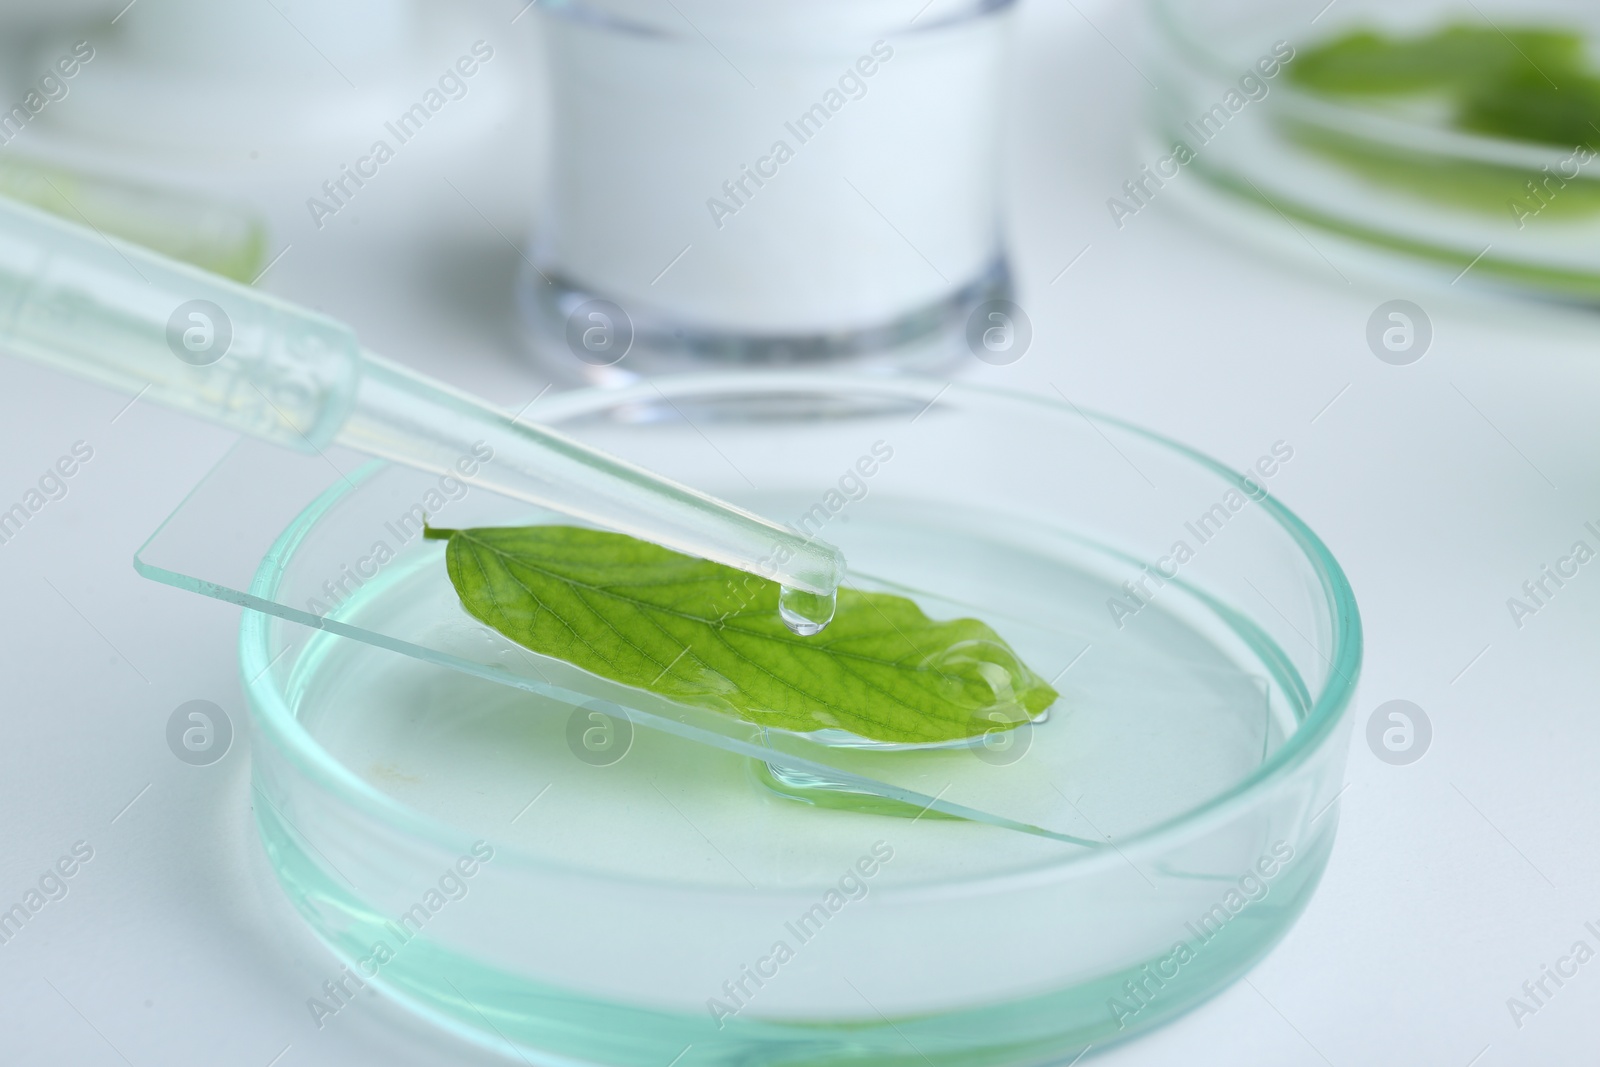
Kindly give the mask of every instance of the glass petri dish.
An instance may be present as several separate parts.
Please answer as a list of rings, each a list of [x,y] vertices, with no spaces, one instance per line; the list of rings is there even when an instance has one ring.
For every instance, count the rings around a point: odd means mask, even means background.
[[[329,488],[287,528],[261,562],[249,594],[265,606],[319,575],[346,593],[316,628],[279,614],[246,610],[240,632],[241,669],[250,702],[255,813],[264,847],[289,898],[347,967],[321,1011],[370,984],[471,1042],[552,1062],[623,1064],[1045,1064],[1138,1032],[1197,1004],[1245,971],[1287,930],[1314,891],[1334,841],[1351,697],[1362,653],[1358,611],[1344,574],[1319,539],[1270,494],[1293,445],[1277,441],[1244,476],[1172,441],[1071,405],[956,383],[795,375],[696,377],[554,397],[540,415],[570,434],[772,516],[809,521],[851,558],[851,581],[908,590],[931,614],[982,617],[1062,693],[1046,719],[971,749],[866,753],[933,796],[948,790],[1005,804],[1007,790],[1048,799],[1072,834],[1042,835],[895,804],[673,733],[671,716],[630,716],[626,694],[509,685],[414,650],[459,645],[486,663],[531,657],[465,618],[445,577],[441,545],[416,538],[381,563],[353,561],[320,533],[396,522],[391,468],[376,463]],[[558,521],[511,501],[478,501],[478,520]]]
[[[1573,0],[1411,0],[1407,3],[1237,0],[1193,4],[1148,0],[1155,41],[1155,92],[1141,151],[1145,167],[1110,205],[1118,222],[1169,195],[1234,233],[1322,265],[1322,248],[1338,248],[1347,260],[1370,273],[1467,282],[1590,302],[1600,296],[1600,132],[1585,122],[1585,106],[1600,120],[1599,19],[1593,6]],[[1394,78],[1378,49],[1432,47],[1404,62],[1410,73]],[[1523,36],[1531,31],[1564,39],[1535,47]]]

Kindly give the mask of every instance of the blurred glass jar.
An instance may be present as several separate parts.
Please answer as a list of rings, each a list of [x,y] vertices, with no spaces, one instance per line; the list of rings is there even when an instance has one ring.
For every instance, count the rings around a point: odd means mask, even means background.
[[[1587,300],[1600,298],[1600,67],[1600,9],[1582,0],[1250,0],[1148,0],[1158,45],[1157,88],[1141,173],[1107,205],[1118,226],[1158,198],[1187,199],[1234,232],[1251,234],[1312,260],[1336,249],[1346,264],[1501,285]]]
[[[738,0],[560,0],[542,4],[553,110],[547,193],[520,293],[535,350],[560,371],[601,384],[710,365],[772,365],[840,361],[926,369],[966,354],[967,319],[983,304],[1010,294],[997,210],[1000,97],[1011,0],[795,0],[754,4]]]

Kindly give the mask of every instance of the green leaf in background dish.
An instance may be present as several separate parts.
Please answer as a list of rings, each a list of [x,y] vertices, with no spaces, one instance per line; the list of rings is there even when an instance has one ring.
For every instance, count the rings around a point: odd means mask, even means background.
[[[1292,80],[1309,91],[1341,95],[1398,95],[1465,88],[1544,70],[1552,75],[1583,70],[1585,45],[1580,35],[1565,30],[1509,28],[1505,34],[1488,27],[1452,25],[1415,37],[1388,36],[1371,30],[1355,31],[1302,52],[1288,68]]]
[[[1455,123],[1464,130],[1518,140],[1568,147],[1600,144],[1600,79],[1575,73],[1553,74],[1559,85],[1535,72],[1525,72],[1488,85],[1474,87],[1463,94]]]
[[[1057,692],[1025,666],[992,628],[975,619],[932,621],[912,600],[888,594],[841,588],[835,620],[819,635],[804,638],[791,633],[778,616],[779,585],[712,562],[693,558],[620,534],[568,526],[427,530],[427,538],[445,540],[448,573],[466,612],[527,649],[568,662],[599,676],[692,705],[714,707],[760,725],[801,732],[833,728],[885,743],[933,743],[974,737],[1033,719],[1057,700]]]
[[[266,224],[251,211],[206,201],[183,192],[85,173],[10,155],[0,157],[0,196],[28,204],[72,222],[87,222],[97,230],[144,246],[159,253],[242,282],[252,283],[259,277],[267,252]]]
[[[1499,28],[1457,24],[1412,37],[1389,36],[1370,30],[1356,31],[1304,51],[1288,68],[1289,79],[1305,91],[1330,96],[1375,100],[1432,94],[1445,98],[1453,111],[1451,122],[1456,128],[1515,140],[1572,147],[1600,143],[1600,79],[1589,66],[1583,36],[1569,30],[1539,27]]]

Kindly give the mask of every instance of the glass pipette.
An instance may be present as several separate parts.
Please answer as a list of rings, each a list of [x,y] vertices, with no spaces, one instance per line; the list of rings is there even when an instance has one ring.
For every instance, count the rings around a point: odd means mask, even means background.
[[[363,350],[351,329],[333,319],[17,203],[0,200],[0,348],[293,449],[317,452],[335,443],[421,470],[442,474],[600,526],[780,582],[785,620],[799,632],[814,632],[828,621],[845,562],[839,550],[544,428],[521,421],[481,400]],[[480,441],[494,448],[494,459],[468,478],[456,465]]]

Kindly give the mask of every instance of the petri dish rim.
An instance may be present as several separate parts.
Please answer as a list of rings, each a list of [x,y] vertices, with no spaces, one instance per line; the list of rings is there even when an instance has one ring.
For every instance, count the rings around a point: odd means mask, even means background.
[[[1301,550],[1319,580],[1330,614],[1328,675],[1296,730],[1272,756],[1230,787],[1197,806],[1119,841],[1116,847],[1077,851],[1027,867],[1000,873],[950,877],[882,889],[882,894],[909,901],[934,896],[979,894],[1084,876],[1102,865],[1127,863],[1131,854],[1157,852],[1173,840],[1199,834],[1239,813],[1257,795],[1291,774],[1332,738],[1351,701],[1364,653],[1358,605],[1346,575],[1324,543],[1295,513],[1269,494],[1256,500]],[[799,372],[763,375],[758,381],[737,373],[674,376],[617,388],[576,390],[553,397],[543,405],[542,420],[551,421],[699,395],[783,394],[877,395],[883,399],[934,404],[950,391],[1032,406],[1082,419],[1167,449],[1241,491],[1249,491],[1244,475],[1194,448],[1120,418],[1043,397],[985,385],[915,377],[875,378]],[[248,608],[242,616],[239,640],[241,678],[256,725],[283,749],[300,770],[348,803],[412,836],[452,845],[464,832],[410,807],[370,785],[328,753],[300,723],[271,672],[266,613]],[[270,604],[285,562],[321,517],[389,464],[375,460],[330,487],[304,508],[276,539],[259,566],[248,592]],[[644,887],[663,894],[689,893],[740,899],[772,891],[760,889],[685,887],[674,883],[595,872],[522,855],[511,846],[497,846],[515,866]],[[320,624],[321,620],[307,614],[302,622]]]

